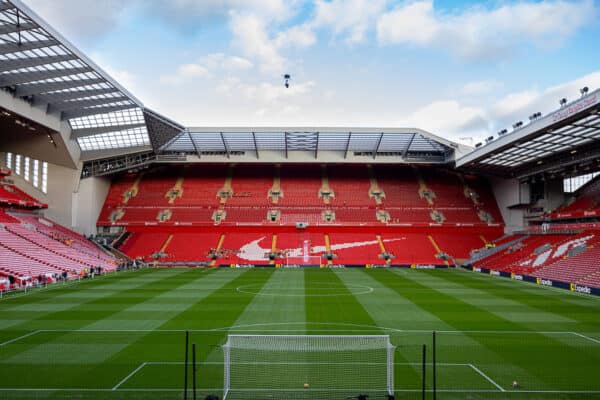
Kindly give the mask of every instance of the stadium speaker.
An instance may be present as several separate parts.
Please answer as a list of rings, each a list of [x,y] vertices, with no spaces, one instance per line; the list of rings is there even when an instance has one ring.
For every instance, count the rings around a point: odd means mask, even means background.
[[[299,229],[303,229],[307,228],[308,224],[307,222],[297,222],[296,224],[296,228]]]

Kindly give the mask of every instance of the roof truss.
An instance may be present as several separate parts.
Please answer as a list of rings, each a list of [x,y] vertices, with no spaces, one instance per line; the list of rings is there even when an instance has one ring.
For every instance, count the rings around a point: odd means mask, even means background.
[[[67,120],[73,129],[72,137],[76,139],[83,151],[133,147],[146,146],[150,143],[142,111],[143,105],[134,97],[20,0],[0,0],[0,86],[15,96],[45,107],[46,111]],[[95,134],[99,138],[92,139]]]
[[[221,153],[229,157],[240,152],[253,152],[258,159],[263,151],[280,151],[284,158],[288,158],[290,152],[301,151],[311,152],[315,158],[325,151],[340,151],[346,159],[349,152],[367,153],[374,158],[381,154],[394,155],[401,158],[424,159],[446,162],[453,153],[453,148],[422,131],[398,129],[365,129],[359,128],[351,131],[346,128],[230,128],[187,128],[189,129],[168,141],[158,151],[162,153],[181,153],[196,154],[205,152],[209,154]]]

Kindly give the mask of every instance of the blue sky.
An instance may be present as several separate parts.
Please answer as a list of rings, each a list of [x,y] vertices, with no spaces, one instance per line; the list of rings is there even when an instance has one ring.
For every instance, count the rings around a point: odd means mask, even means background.
[[[46,0],[25,0],[31,7],[105,69],[149,107],[184,124],[195,126],[371,126],[394,127],[415,126],[449,138],[469,142],[492,134],[537,111],[547,113],[558,107],[558,98],[577,99],[580,87],[600,88],[600,44],[599,4],[591,0],[559,1],[493,1],[295,0]],[[281,75],[292,73],[292,86],[285,90]]]

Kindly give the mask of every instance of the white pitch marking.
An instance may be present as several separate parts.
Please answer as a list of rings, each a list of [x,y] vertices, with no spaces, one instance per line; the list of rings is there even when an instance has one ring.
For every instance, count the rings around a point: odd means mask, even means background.
[[[483,377],[492,384],[500,390],[500,391],[504,392],[507,391],[503,388],[488,376],[484,373],[478,368],[474,365],[473,364],[469,364],[469,366]]]
[[[595,343],[600,344],[600,340],[596,339],[593,338],[582,334],[577,332],[570,332],[573,334],[582,338],[586,339]]]
[[[37,330],[29,333],[10,340],[0,343],[0,347],[4,346],[11,343],[18,341],[27,337],[32,336],[40,332],[42,332],[41,330]]]
[[[103,333],[118,332],[122,333],[135,332],[183,332],[187,331],[192,332],[217,332],[233,330],[252,331],[244,329],[248,327],[303,325],[317,325],[350,326],[369,328],[369,329],[352,330],[359,332],[377,330],[383,330],[401,333],[432,333],[431,329],[402,329],[369,325],[345,323],[337,323],[287,322],[285,323],[263,323],[206,329],[105,329],[42,329],[35,332],[79,332],[83,333],[90,332]],[[600,344],[600,341],[572,331],[532,331],[526,330],[522,331],[516,330],[433,330],[437,333],[452,334],[522,334],[577,335],[596,342]],[[350,331],[345,329],[321,329],[308,327],[308,331]],[[278,331],[270,329],[258,329],[255,331]],[[290,329],[280,331],[298,331]],[[306,328],[301,329],[306,331]]]
[[[114,391],[116,390],[129,379],[143,368],[147,363],[145,362],[141,364],[134,370],[116,385],[111,389]]]
[[[314,362],[236,362],[237,365],[380,365],[383,363],[363,362],[346,362],[342,363],[328,362],[324,363]],[[150,361],[145,363],[148,365],[183,365],[185,362],[163,361]],[[435,363],[439,366],[471,366],[471,364],[465,363]],[[223,365],[225,362],[197,362],[196,365]],[[423,363],[416,362],[412,363],[394,363],[394,365],[412,365],[421,366]],[[426,365],[434,365],[431,363],[426,363]]]
[[[67,392],[109,392],[113,391],[112,389],[92,388],[0,388],[0,392]],[[536,393],[543,394],[600,394],[600,391],[588,390],[506,390],[505,393],[529,393],[534,394]],[[446,393],[498,393],[497,389],[437,389],[437,392]],[[181,392],[181,389],[165,388],[133,388],[129,389],[118,389],[119,392]],[[395,389],[395,392],[413,392],[420,393],[422,389]],[[222,388],[199,388],[198,391],[222,391]],[[426,392],[433,392],[433,389],[427,389]],[[277,391],[281,391],[281,389],[271,389]],[[250,390],[257,390],[255,389],[247,389]]]

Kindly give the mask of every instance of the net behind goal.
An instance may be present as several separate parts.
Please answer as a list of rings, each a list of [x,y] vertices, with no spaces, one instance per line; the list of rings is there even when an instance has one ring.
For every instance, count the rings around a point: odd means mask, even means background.
[[[343,399],[360,394],[367,394],[370,399],[384,399],[389,394],[393,394],[394,360],[394,347],[390,342],[388,335],[229,335],[224,348],[224,398],[229,400],[262,398],[269,399]]]

